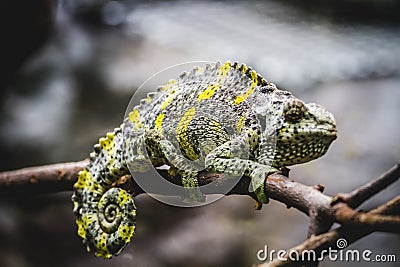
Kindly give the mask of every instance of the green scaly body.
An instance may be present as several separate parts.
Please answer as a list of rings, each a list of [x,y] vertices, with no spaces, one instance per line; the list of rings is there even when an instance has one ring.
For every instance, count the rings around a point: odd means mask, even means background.
[[[132,198],[126,191],[113,187],[113,183],[131,170],[142,172],[161,165],[170,165],[170,174],[182,176],[182,184],[187,190],[189,201],[204,201],[204,196],[198,188],[197,173],[205,169],[211,172],[223,173],[235,177],[246,175],[252,179],[256,195],[260,202],[266,202],[267,199],[263,191],[263,181],[267,174],[285,166],[306,162],[322,156],[336,137],[336,129],[334,117],[321,106],[312,103],[306,104],[288,92],[280,90],[244,64],[226,62],[222,64],[218,62],[204,68],[196,67],[190,72],[183,73],[175,80],[171,80],[134,107],[121,126],[112,133],[108,133],[106,138],[101,138],[91,157],[90,165],[80,173],[75,188],[73,199],[79,234],[87,245],[88,250],[94,250],[96,255],[106,258],[116,255],[129,243],[135,228],[136,209]]]

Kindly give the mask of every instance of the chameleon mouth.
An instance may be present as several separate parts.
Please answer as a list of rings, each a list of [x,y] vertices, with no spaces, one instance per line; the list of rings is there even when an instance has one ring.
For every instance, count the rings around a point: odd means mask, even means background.
[[[317,134],[323,137],[330,137],[336,139],[337,137],[337,132],[336,128],[329,126],[320,126],[315,129],[316,134]]]
[[[312,138],[325,139],[330,139],[335,140],[337,137],[337,132],[336,125],[329,123],[326,123],[322,124],[316,125],[313,127],[307,127],[303,129],[301,128],[296,131],[292,131],[294,136],[297,134],[304,136],[308,136]]]
[[[323,142],[329,143],[336,139],[337,139],[337,131],[335,125],[324,124],[326,125],[318,125],[313,127],[295,128],[285,128],[278,130],[277,134],[282,137],[278,139],[280,139],[284,142],[289,143],[296,143],[311,142],[314,140],[319,140]]]
[[[329,139],[329,138],[333,140],[337,139],[337,131],[335,126],[333,125],[322,125],[317,127],[317,131],[322,137],[322,138],[326,137],[325,138]]]
[[[333,141],[337,139],[337,131],[334,129],[316,129],[304,134],[308,135],[308,139],[310,143],[311,143],[315,141],[322,143],[329,146]]]

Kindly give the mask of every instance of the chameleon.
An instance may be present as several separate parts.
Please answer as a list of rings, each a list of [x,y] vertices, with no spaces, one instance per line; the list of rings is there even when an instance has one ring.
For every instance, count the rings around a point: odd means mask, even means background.
[[[333,115],[322,106],[314,103],[305,103],[287,91],[278,89],[275,84],[266,80],[248,65],[228,61],[224,63],[217,62],[200,67],[196,67],[161,86],[149,94],[136,105],[124,119],[120,126],[99,140],[90,156],[90,162],[86,168],[79,173],[72,198],[79,235],[89,251],[93,251],[97,257],[109,258],[120,253],[131,240],[136,228],[136,208],[132,196],[125,190],[115,187],[115,182],[132,170],[139,173],[158,166],[168,165],[170,175],[180,175],[182,186],[187,190],[187,201],[204,201],[204,196],[198,186],[198,175],[201,170],[237,177],[245,175],[251,178],[253,192],[258,203],[267,203],[268,199],[263,182],[268,174],[279,170],[284,167],[311,161],[324,155],[333,141],[337,138],[336,122]]]

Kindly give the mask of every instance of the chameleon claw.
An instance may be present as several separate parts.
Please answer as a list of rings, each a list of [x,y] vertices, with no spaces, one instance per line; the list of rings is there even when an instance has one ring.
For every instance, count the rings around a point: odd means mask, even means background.
[[[269,203],[269,199],[265,193],[266,192],[260,192],[265,190],[262,189],[262,187],[259,187],[259,188],[249,194],[255,201],[254,209],[257,210],[261,210],[263,205],[263,204],[267,204]]]
[[[261,210],[263,205],[261,202],[257,201],[256,200],[254,207],[255,210]]]

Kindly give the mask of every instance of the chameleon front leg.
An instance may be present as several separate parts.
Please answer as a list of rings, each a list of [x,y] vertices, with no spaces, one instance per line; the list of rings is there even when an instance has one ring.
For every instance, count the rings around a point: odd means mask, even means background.
[[[262,203],[266,204],[269,200],[266,192],[265,191],[265,180],[269,173],[273,173],[279,170],[275,167],[273,165],[275,153],[276,141],[275,135],[271,135],[265,133],[260,136],[260,143],[258,148],[256,152],[256,161],[259,167],[255,166],[253,170],[253,174],[250,175],[253,181],[252,188],[259,201],[257,201],[255,208],[259,210],[262,208]]]

